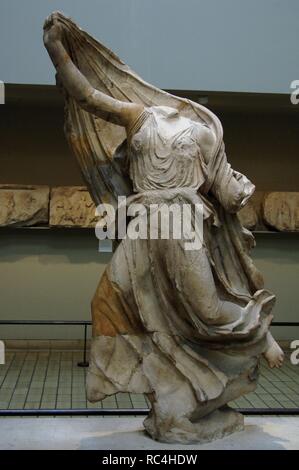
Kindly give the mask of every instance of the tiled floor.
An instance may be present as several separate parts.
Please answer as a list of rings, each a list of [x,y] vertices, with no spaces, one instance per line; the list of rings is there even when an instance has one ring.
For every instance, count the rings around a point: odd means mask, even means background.
[[[101,408],[147,408],[146,398],[142,395],[122,393],[107,398],[101,402],[94,404],[89,403],[86,398],[85,387],[85,381],[86,369],[78,367],[77,363],[82,359],[82,353],[78,351],[18,351],[6,353],[6,364],[0,366],[0,409],[38,409]],[[290,408],[299,407],[299,366],[292,365],[287,357],[283,368],[279,370],[270,370],[266,365],[262,363],[260,380],[256,391],[235,401],[231,405],[242,408]]]

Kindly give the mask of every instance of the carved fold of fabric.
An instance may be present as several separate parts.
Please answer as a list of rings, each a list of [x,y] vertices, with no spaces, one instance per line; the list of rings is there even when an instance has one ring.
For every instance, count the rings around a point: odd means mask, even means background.
[[[213,132],[216,138],[213,152],[216,159],[222,140],[222,127],[220,121],[211,111],[199,104],[183,98],[178,97],[159,89],[141,79],[129,66],[125,64],[111,51],[79,27],[69,18],[58,12],[56,18],[63,31],[63,43],[73,62],[89,81],[93,87],[118,100],[143,104],[145,107],[158,106],[165,106],[173,108],[179,111],[181,115],[208,126]],[[103,119],[84,111],[64,88],[66,119],[65,134],[76,156],[84,178],[96,205],[102,202],[108,202],[117,206],[117,195],[129,195],[131,191],[127,172],[121,171],[112,159],[126,139],[126,132],[123,128],[105,120],[105,114]],[[126,158],[126,144],[124,149],[124,161]]]
[[[192,338],[218,340],[225,336],[232,340],[248,336],[259,326],[261,312],[269,313],[275,297],[270,293],[262,289],[262,278],[254,266],[248,254],[248,243],[244,239],[243,229],[235,216],[228,216],[234,219],[228,224],[223,213],[210,202],[205,207],[206,212],[201,235],[204,244],[200,249],[188,251],[184,247],[185,240],[141,239],[134,240],[127,238],[120,243],[111,262],[101,280],[92,303],[94,335],[130,334],[157,331]],[[181,190],[167,191],[155,191],[142,193],[132,197],[134,201],[142,202],[147,209],[150,203],[156,203],[157,208],[177,203],[204,203],[203,199],[193,191],[187,191],[183,187]],[[246,317],[219,325],[213,324],[211,316],[222,300],[228,300],[247,308]],[[212,227],[215,219],[220,221],[220,226]],[[212,285],[216,281],[216,297]]]
[[[178,386],[193,397],[193,401],[205,402],[218,397],[224,390],[227,380],[226,376],[222,372],[196,353],[178,338],[160,333],[155,333],[151,335],[119,335],[114,337],[100,336],[94,339],[92,346],[88,381],[89,399],[92,399],[93,391],[95,396],[98,389],[96,385],[98,379],[101,392],[108,394],[124,391],[139,393],[150,393],[156,390],[161,393],[165,393],[170,394],[172,389],[176,394]],[[126,367],[121,363],[126,356]],[[110,389],[112,384],[115,389]]]
[[[188,394],[190,410],[183,409],[182,413],[188,413],[196,403],[207,403],[211,400],[224,400],[234,381],[244,377],[244,387],[251,391],[256,379],[257,356],[265,349],[265,337],[271,318],[269,311],[273,302],[273,295],[264,290],[251,289],[250,271],[246,272],[238,255],[243,251],[248,257],[248,244],[242,241],[243,233],[239,224],[235,227],[240,243],[233,243],[223,216],[219,210],[220,227],[214,227],[214,232],[211,236],[212,215],[204,222],[204,236],[205,246],[195,254],[185,251],[180,240],[123,240],[118,247],[100,283],[93,300],[93,336],[88,384],[89,400],[101,399],[102,394],[111,394],[120,391],[132,391],[139,393],[173,394],[178,400],[178,395]],[[207,321],[209,313],[206,309],[210,287],[205,268],[206,258],[203,254],[208,254],[208,259],[212,266],[219,297],[230,299],[241,305],[248,305],[248,316],[237,324],[213,325]],[[163,197],[164,202],[172,203],[183,196],[176,191],[167,199]],[[163,373],[177,379],[162,382]],[[147,200],[149,193],[138,194],[138,200]],[[153,201],[157,201],[158,191],[151,195]],[[222,249],[216,250],[217,239]]]
[[[195,414],[206,414],[209,406],[215,406],[215,402],[221,406],[239,396],[241,387],[244,393],[251,391],[255,388],[258,375],[256,358],[263,350],[265,346],[264,335],[269,324],[265,323],[255,339],[244,344],[237,344],[235,350],[228,346],[214,345],[197,342],[191,342],[186,339],[162,333],[144,334],[136,335],[98,336],[93,338],[90,356],[90,363],[87,379],[87,396],[90,401],[97,401],[109,395],[119,392],[145,393],[150,397],[154,397],[152,405],[159,408],[155,413],[171,416],[177,417],[186,416],[190,418]]]
[[[247,302],[257,290],[263,289],[264,285],[263,277],[254,264],[250,256],[250,251],[255,245],[255,240],[253,235],[242,226],[238,218],[235,214],[229,214],[225,212],[218,202],[212,199],[213,205],[217,210],[220,226],[217,230],[213,230],[208,240],[209,250],[216,275],[221,283],[225,288],[227,294],[232,296],[240,300]]]

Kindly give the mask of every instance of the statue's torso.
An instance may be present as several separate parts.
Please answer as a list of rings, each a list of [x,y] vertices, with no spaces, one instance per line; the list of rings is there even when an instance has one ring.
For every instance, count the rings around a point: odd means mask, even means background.
[[[162,106],[147,108],[148,116],[139,129],[132,137],[129,150],[130,160],[130,176],[133,182],[135,193],[154,189],[180,188],[181,187],[197,189],[205,182],[205,166],[199,144],[199,138],[200,124],[182,116],[173,108]]]

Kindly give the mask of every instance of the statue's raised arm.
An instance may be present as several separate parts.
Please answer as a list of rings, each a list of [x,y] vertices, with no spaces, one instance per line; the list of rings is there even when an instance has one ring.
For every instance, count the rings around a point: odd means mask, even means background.
[[[134,121],[143,110],[143,106],[138,104],[121,101],[113,98],[94,88],[83,74],[74,64],[68,53],[63,45],[63,30],[62,26],[59,22],[59,13],[52,13],[46,20],[44,24],[44,42],[53,63],[57,71],[58,77],[70,96],[85,110],[110,122],[126,127],[130,127]]]

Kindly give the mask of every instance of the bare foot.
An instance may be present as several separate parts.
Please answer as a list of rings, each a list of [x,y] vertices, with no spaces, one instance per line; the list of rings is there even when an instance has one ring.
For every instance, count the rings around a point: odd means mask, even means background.
[[[276,341],[273,341],[271,345],[269,345],[268,349],[265,351],[264,356],[267,361],[270,368],[279,367],[281,367],[283,363],[284,359],[284,353]]]

